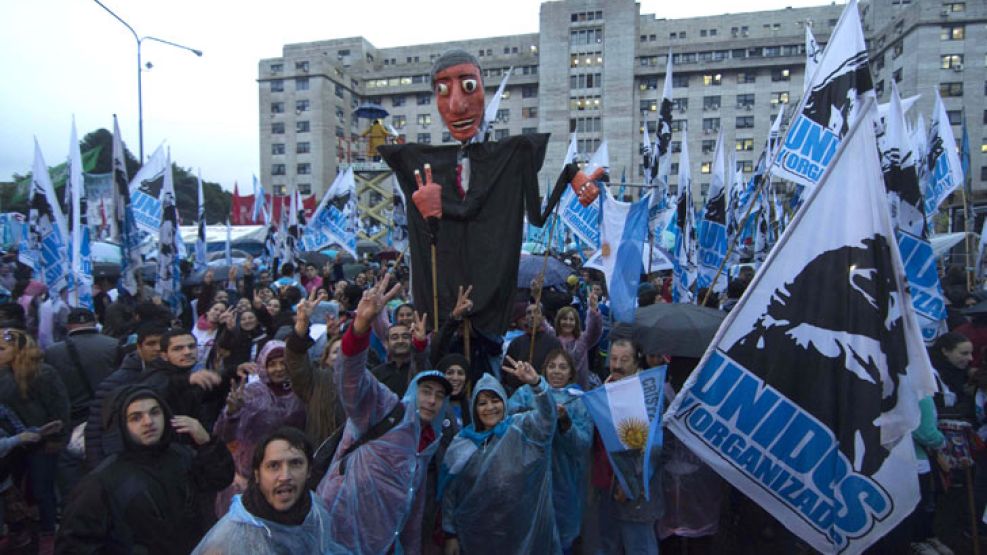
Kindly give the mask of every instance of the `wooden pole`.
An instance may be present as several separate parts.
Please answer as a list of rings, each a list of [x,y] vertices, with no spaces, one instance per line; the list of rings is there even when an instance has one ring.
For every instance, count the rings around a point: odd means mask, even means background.
[[[973,490],[973,482],[971,466],[967,464],[964,469],[966,484],[968,508],[970,515],[971,530],[973,545],[973,555],[979,555],[980,551],[979,546],[979,537],[976,511],[975,506]]]
[[[433,331],[437,332],[439,328],[438,300],[437,293],[437,248],[434,242],[431,245],[431,259],[432,281],[433,303]]]
[[[535,304],[538,308],[540,317],[545,317],[541,314],[540,305],[540,301],[542,292],[544,276],[547,270],[547,261],[550,251],[551,239],[554,233],[554,229],[558,216],[551,221],[545,252],[543,254],[543,264],[537,280],[541,281],[541,285],[538,289],[535,296]],[[533,363],[536,330],[538,326],[532,326],[531,333],[528,362]]]
[[[965,264],[965,270],[967,281],[967,289],[973,291],[974,276],[971,258],[970,229],[970,221],[968,207],[968,200],[966,194],[965,188],[961,190],[961,198],[963,203],[964,225]]]

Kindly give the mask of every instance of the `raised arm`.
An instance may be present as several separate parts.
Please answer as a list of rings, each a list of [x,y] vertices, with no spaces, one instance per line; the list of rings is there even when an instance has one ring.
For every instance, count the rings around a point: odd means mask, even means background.
[[[515,415],[513,425],[518,426],[527,440],[539,443],[546,443],[550,441],[555,431],[557,417],[556,408],[548,391],[547,382],[534,369],[530,363],[514,361],[511,357],[506,357],[502,371],[514,376],[523,383],[529,385],[534,399],[533,406],[534,410]]]

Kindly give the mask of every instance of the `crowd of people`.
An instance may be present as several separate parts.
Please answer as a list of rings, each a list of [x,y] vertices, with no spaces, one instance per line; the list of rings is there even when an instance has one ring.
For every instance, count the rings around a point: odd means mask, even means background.
[[[409,301],[406,269],[399,263],[376,265],[346,280],[338,264],[282,264],[275,273],[247,261],[220,280],[209,271],[200,285],[186,287],[183,307],[167,307],[149,291],[139,299],[119,293],[112,282],[97,283],[94,310],[70,307],[64,295],[48,295],[10,255],[0,265],[0,397],[0,552],[37,544],[38,553],[446,553],[563,553],[754,552],[754,542],[723,542],[721,522],[730,522],[784,553],[799,549],[798,540],[739,493],[668,433],[660,451],[639,454],[629,492],[620,486],[581,394],[658,365],[668,364],[665,399],[671,401],[699,360],[651,352],[626,338],[611,339],[612,324],[601,276],[584,269],[550,288],[537,280],[517,292],[510,330],[502,337],[486,337],[469,326],[472,288],[464,283],[438,330]],[[922,425],[913,433],[923,500],[912,515],[874,549],[887,552],[952,553],[935,532],[945,525],[935,521],[944,486],[973,488],[978,519],[987,501],[987,450],[976,446],[987,437],[987,370],[980,369],[987,343],[987,302],[947,275],[946,292],[952,304],[948,328],[928,350],[943,391],[921,403]],[[936,423],[943,418],[973,431],[974,484],[963,484],[959,462]],[[659,275],[639,286],[639,306],[670,301],[670,278]],[[752,275],[744,272],[732,281],[724,300],[710,294],[706,305],[730,311]],[[644,477],[644,456],[657,471]]]

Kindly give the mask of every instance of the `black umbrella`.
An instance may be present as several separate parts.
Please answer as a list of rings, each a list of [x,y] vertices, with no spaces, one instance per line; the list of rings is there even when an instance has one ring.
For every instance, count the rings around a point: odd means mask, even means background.
[[[307,251],[299,255],[299,259],[308,264],[312,264],[319,268],[321,268],[326,262],[332,262],[332,258],[328,255],[318,251]]]
[[[360,263],[349,263],[343,265],[343,269],[344,279],[349,281],[354,279],[357,274],[363,272],[367,269],[367,265]]]
[[[373,103],[364,103],[353,111],[353,114],[358,118],[366,118],[371,119],[384,118],[388,116],[389,112],[379,104]]]
[[[542,268],[545,267],[545,273],[543,285],[547,287],[559,285],[564,285],[568,276],[576,273],[572,268],[557,259],[550,256],[548,257],[546,266],[543,256],[538,256],[522,254],[520,258],[517,285],[518,288],[530,288],[532,280],[536,277],[541,274]]]
[[[645,354],[664,354],[675,356],[699,358],[704,354],[726,314],[722,311],[693,304],[677,303],[658,303],[637,309],[634,325],[621,324],[615,327],[610,338],[631,338],[639,345]]]

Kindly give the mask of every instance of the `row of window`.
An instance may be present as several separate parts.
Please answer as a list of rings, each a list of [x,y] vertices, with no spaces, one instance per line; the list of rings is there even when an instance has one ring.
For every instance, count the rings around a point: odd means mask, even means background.
[[[597,11],[575,12],[570,15],[572,23],[578,23],[590,21],[595,21],[604,19],[602,10],[595,10]]]
[[[430,79],[428,74],[418,74],[418,75],[394,77],[381,79],[368,80],[366,83],[366,88],[379,88],[403,86],[417,84],[428,83]]]
[[[285,122],[273,122],[271,125],[271,133],[277,135],[285,133]],[[298,121],[296,124],[296,132],[301,133],[310,132],[311,129],[309,121]]]
[[[308,111],[310,107],[310,101],[306,98],[301,100],[296,100],[295,105],[295,109],[296,113]],[[285,102],[272,102],[270,106],[271,113],[284,113]]]
[[[741,48],[725,50],[714,50],[695,52],[676,53],[672,54],[672,65],[679,65],[716,62],[733,59],[769,58],[780,57],[796,57],[804,54],[804,45],[797,44]],[[662,67],[666,65],[667,55],[652,55],[650,56],[640,56],[637,61],[641,67]]]
[[[310,142],[298,142],[295,150],[297,154],[307,154],[311,152]],[[272,143],[272,155],[282,155],[286,153],[286,145],[283,143]]]
[[[580,46],[598,44],[602,44],[603,40],[603,29],[599,27],[595,28],[583,29],[575,29],[570,31],[570,46]]]
[[[307,175],[311,174],[311,163],[300,163],[296,165],[296,174],[301,175]],[[278,164],[272,164],[271,175],[277,176],[286,175],[286,164],[276,163]]]
[[[572,54],[570,57],[570,68],[587,67],[595,66],[603,64],[603,59],[602,52],[592,52],[590,53]]]
[[[309,77],[296,77],[294,80],[295,91],[304,91],[309,90]],[[269,82],[271,92],[284,92],[284,79],[274,79]]]

